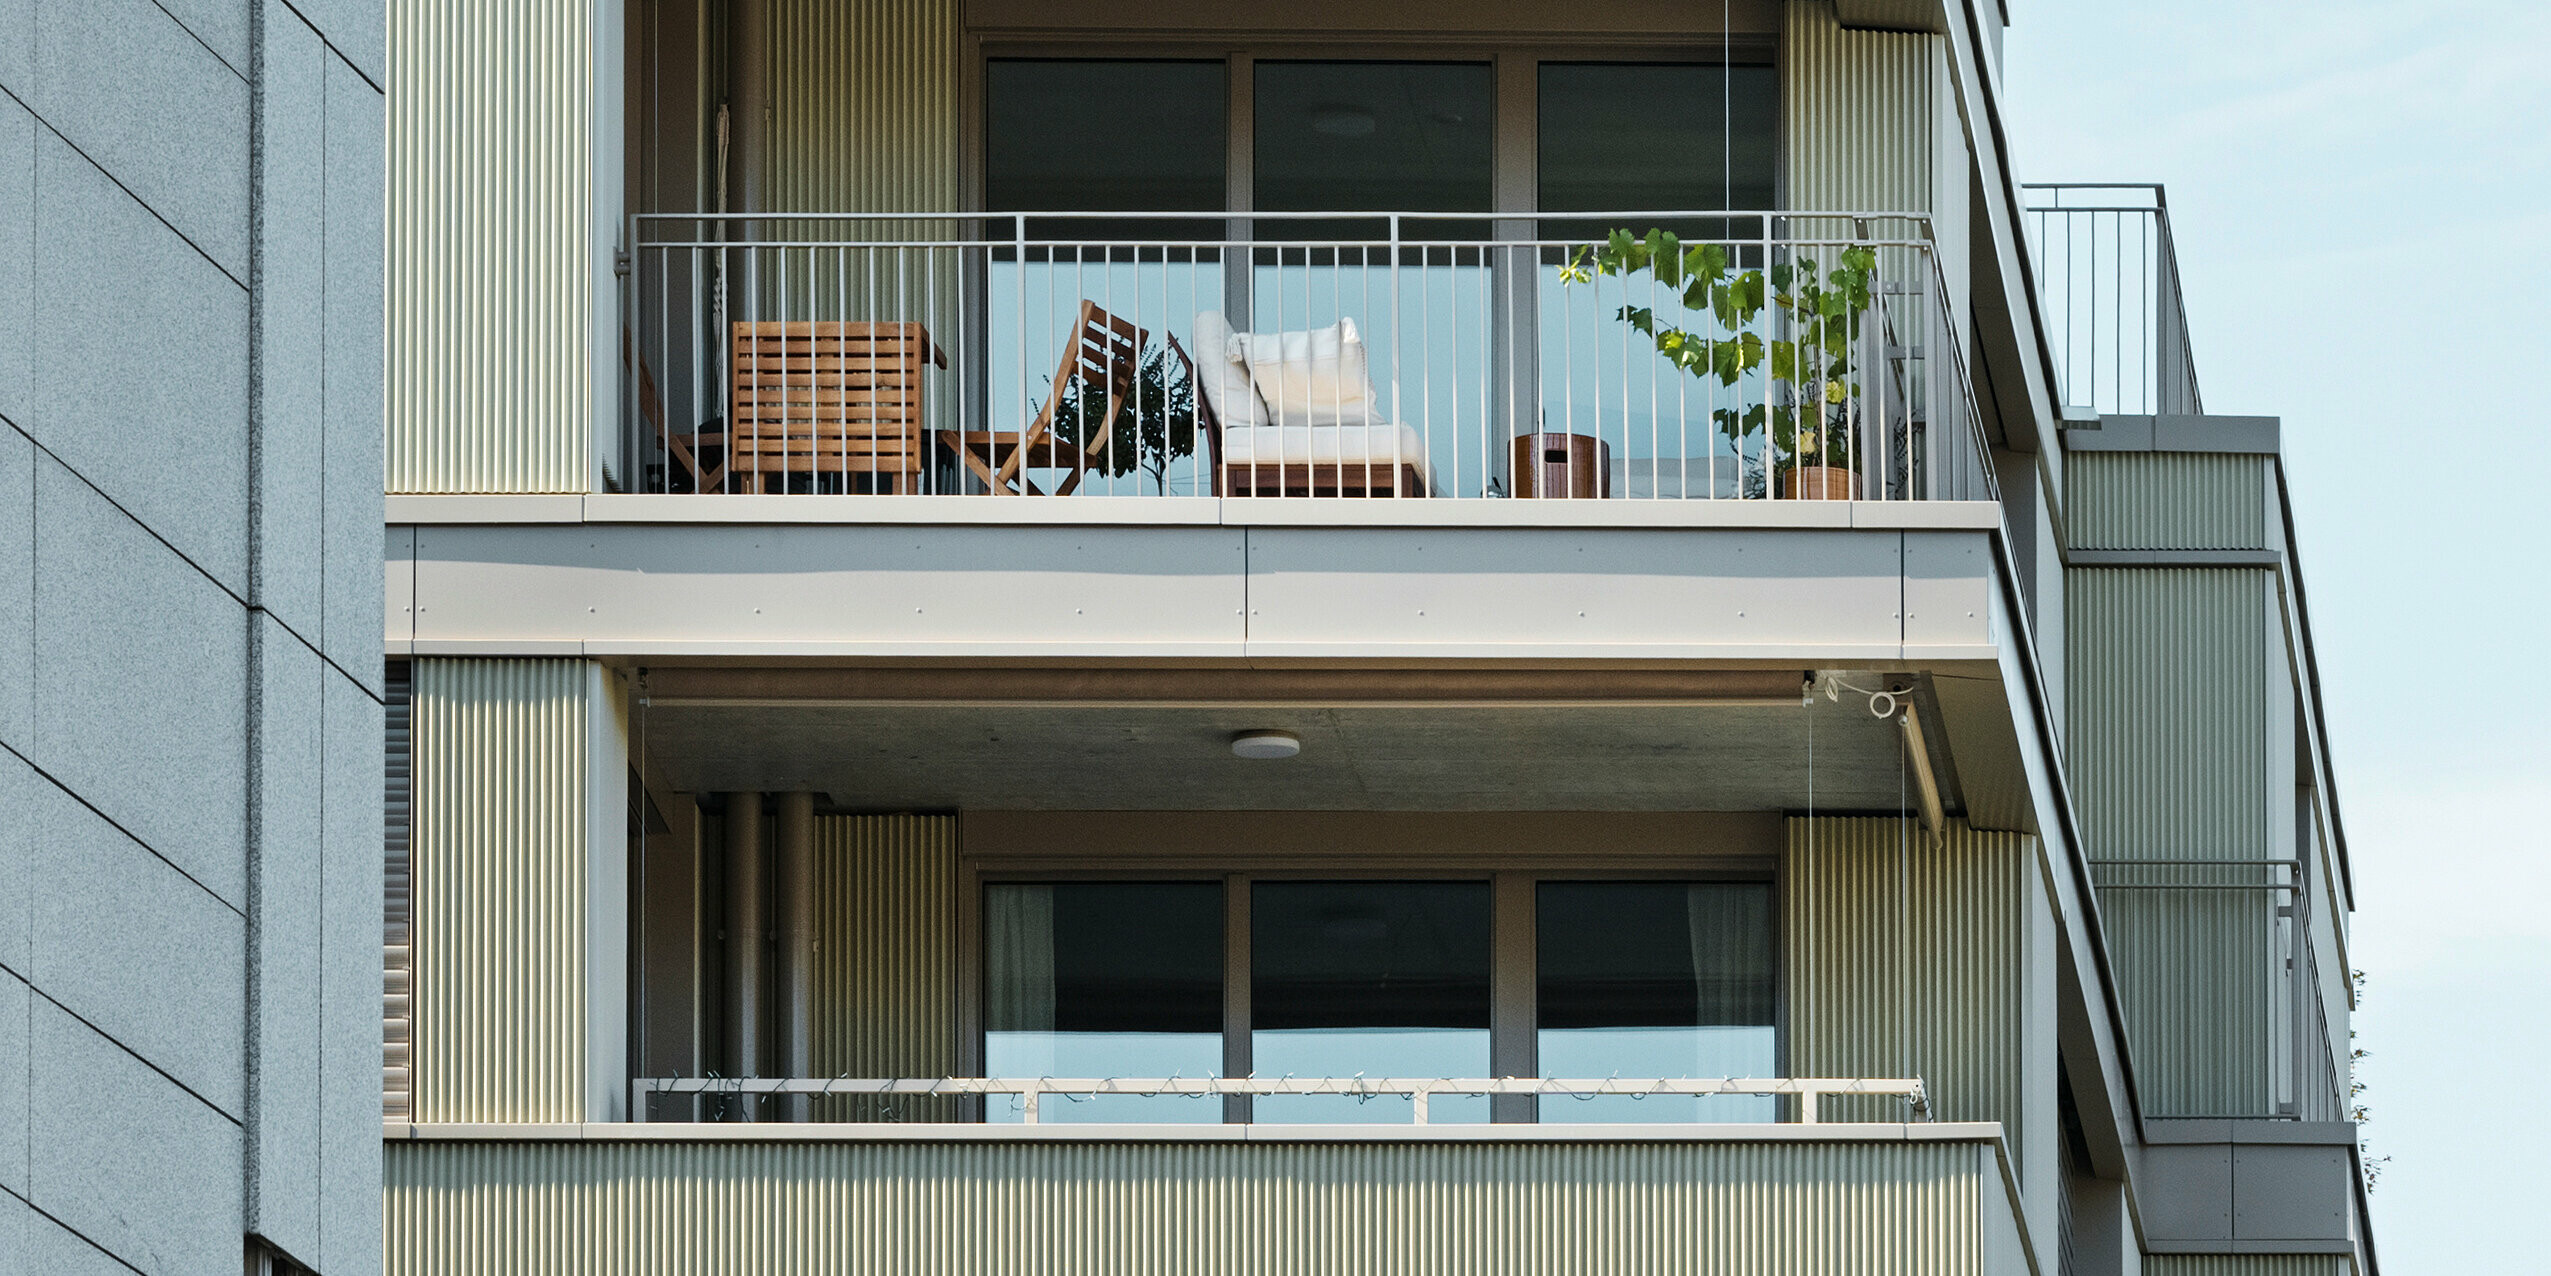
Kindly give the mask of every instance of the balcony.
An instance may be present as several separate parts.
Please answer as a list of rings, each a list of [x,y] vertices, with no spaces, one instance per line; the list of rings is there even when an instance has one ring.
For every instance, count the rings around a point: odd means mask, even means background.
[[[637,215],[631,224],[622,487],[644,493],[953,496],[1553,498],[1746,502],[1990,500],[1993,493],[1947,289],[1925,221],[1911,216],[1664,212],[1570,215],[1565,222],[1436,214],[1253,214],[1246,218],[947,214]]]
[[[1261,1141],[1236,1137],[1024,1137],[1012,1130],[941,1131],[931,1138],[747,1138],[734,1126],[511,1128],[500,1142],[463,1132],[386,1145],[385,1269],[394,1273],[507,1270],[518,1254],[539,1254],[558,1270],[646,1273],[779,1271],[1112,1273],[1121,1276],[1212,1271],[1359,1273],[1724,1273],[1805,1270],[1860,1276],[1916,1270],[2019,1276],[2039,1269],[1993,1126],[1876,1127],[1803,1139],[1704,1131],[1687,1137],[1502,1134],[1494,1139],[1322,1134]]]

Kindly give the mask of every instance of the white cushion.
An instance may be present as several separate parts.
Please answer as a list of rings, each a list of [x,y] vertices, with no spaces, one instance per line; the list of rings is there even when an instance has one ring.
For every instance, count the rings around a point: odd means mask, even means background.
[[[1245,364],[1230,354],[1232,331],[1220,311],[1206,310],[1195,317],[1193,354],[1197,384],[1211,410],[1226,429],[1259,427],[1271,422],[1267,409],[1254,387]]]
[[[1404,464],[1414,466],[1431,489],[1431,471],[1423,438],[1413,427],[1397,424],[1371,424],[1348,426],[1265,426],[1223,432],[1223,463],[1237,465],[1309,464],[1374,465],[1377,471]]]
[[[1327,327],[1308,331],[1233,334],[1226,345],[1232,357],[1246,364],[1251,378],[1278,426],[1371,425],[1381,420],[1380,403],[1369,376],[1367,351],[1351,318]]]

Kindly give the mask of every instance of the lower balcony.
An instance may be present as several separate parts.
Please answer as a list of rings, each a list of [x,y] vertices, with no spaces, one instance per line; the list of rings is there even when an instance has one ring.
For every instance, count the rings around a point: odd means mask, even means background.
[[[393,1276],[438,1272],[603,1271],[630,1273],[1014,1273],[1143,1276],[1207,1272],[1503,1276],[1631,1272],[1731,1276],[1792,1272],[1837,1276],[2022,1276],[2036,1272],[1996,1125],[1692,1128],[1680,1133],[1564,1127],[1416,1131],[1212,1126],[1173,1135],[1092,1128],[615,1126],[436,1128],[386,1146],[385,1270]]]

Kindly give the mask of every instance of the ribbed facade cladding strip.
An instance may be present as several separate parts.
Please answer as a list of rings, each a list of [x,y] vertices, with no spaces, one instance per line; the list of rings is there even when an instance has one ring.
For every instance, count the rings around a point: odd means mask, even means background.
[[[768,204],[773,211],[848,211],[927,212],[960,208],[963,204],[963,28],[958,0],[771,0],[768,27],[772,110],[767,152]]]
[[[2145,1114],[2157,1118],[2273,1116],[2277,1087],[2274,1039],[2281,955],[2274,942],[2279,894],[2263,891],[2110,889],[2099,892],[2101,915],[2129,1028],[2139,1094]]]
[[[2074,550],[2142,550],[2269,549],[2267,458],[2259,455],[2182,453],[2083,452],[2072,455],[2066,465],[2068,530]]]
[[[2089,852],[2093,859],[2256,861],[2270,857],[2267,728],[2268,577],[2258,570],[2197,568],[2077,568],[2066,571],[2067,752]]]
[[[1859,211],[1930,211],[1935,207],[1933,173],[1936,76],[1939,63],[1939,37],[1914,33],[1844,30],[1831,0],[1792,0],[1786,11],[1782,115],[1785,150],[1786,207]]]
[[[2327,1255],[2273,1255],[2166,1254],[2144,1256],[2143,1276],[2349,1276],[2354,1262],[2345,1256]]]
[[[588,0],[390,0],[388,6],[387,490],[393,493],[556,493],[585,491],[591,483],[593,277],[600,250],[592,231],[597,78],[596,6]]]
[[[421,659],[413,664],[411,1101],[416,1120],[431,1122],[553,1122],[585,1119],[590,670],[584,661]]]
[[[2022,834],[1981,832],[1955,821],[1937,843],[1911,818],[1821,818],[1791,819],[1783,863],[1782,936],[1788,989],[1788,1074],[1800,1076],[1918,1076],[1925,1080],[1936,1121],[2002,1121],[2015,1148],[2024,1146],[2029,1071],[2025,1055],[2032,917],[2038,881],[2034,839]],[[1903,1120],[1901,1100],[1828,1100],[1835,1120]]]
[[[387,1151],[386,1270],[391,1276],[459,1271],[487,1274],[869,1272],[908,1276],[984,1272],[1129,1276],[1191,1272],[1518,1276],[1629,1272],[1705,1276],[1808,1270],[1824,1276],[2019,1276],[2009,1217],[1994,1151],[1977,1143],[1275,1143],[683,1143],[655,1144],[392,1143]]]
[[[816,954],[814,1013],[816,1072],[822,1076],[929,1077],[956,1075],[960,1056],[955,1010],[959,1003],[957,821],[951,816],[825,816],[816,822],[817,932],[826,938]],[[956,1117],[953,1101],[844,1099],[822,1100],[815,1120],[950,1120]]]

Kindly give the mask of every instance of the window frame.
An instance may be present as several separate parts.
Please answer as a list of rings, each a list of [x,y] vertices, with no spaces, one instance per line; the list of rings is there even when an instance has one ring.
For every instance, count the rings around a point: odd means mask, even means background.
[[[1255,63],[1265,61],[1483,62],[1491,65],[1494,118],[1491,212],[1519,219],[1499,234],[1529,234],[1522,220],[1539,213],[1539,84],[1541,63],[1714,64],[1767,67],[1781,78],[1786,54],[1778,37],[1738,34],[1728,39],[1592,41],[1557,35],[1548,40],[1510,39],[1486,43],[1437,42],[1379,43],[1321,39],[1200,42],[1192,36],[1172,33],[1153,38],[1121,33],[1087,40],[1049,41],[979,40],[970,61],[969,118],[965,121],[966,183],[978,211],[986,207],[989,187],[989,64],[995,60],[1222,61],[1225,66],[1225,207],[1219,210],[1232,219],[1227,235],[1236,240],[1250,238],[1248,214],[1254,211]],[[1776,96],[1773,129],[1775,209],[1788,207],[1787,103]]]
[[[1786,887],[1777,863],[1765,868],[1662,864],[1599,856],[1526,867],[1464,867],[1433,859],[1358,856],[1356,867],[1309,866],[1273,858],[1245,857],[1210,865],[1145,864],[1132,858],[1059,860],[1049,865],[1014,857],[967,861],[963,872],[959,935],[959,1058],[968,1075],[983,1075],[988,972],[983,959],[985,887],[998,884],[1219,881],[1223,886],[1223,1076],[1251,1074],[1250,990],[1251,886],[1260,881],[1481,881],[1491,885],[1491,1076],[1538,1076],[1538,887],[1545,882],[1639,881],[1768,885],[1772,896],[1770,943],[1774,977],[1773,1054],[1777,1075],[1788,1072],[1790,984],[1782,913]],[[1492,1123],[1538,1124],[1538,1102],[1529,1094],[1492,1098]],[[1226,1096],[1224,1124],[1249,1124],[1251,1098]],[[983,1120],[979,1100],[967,1119]]]

